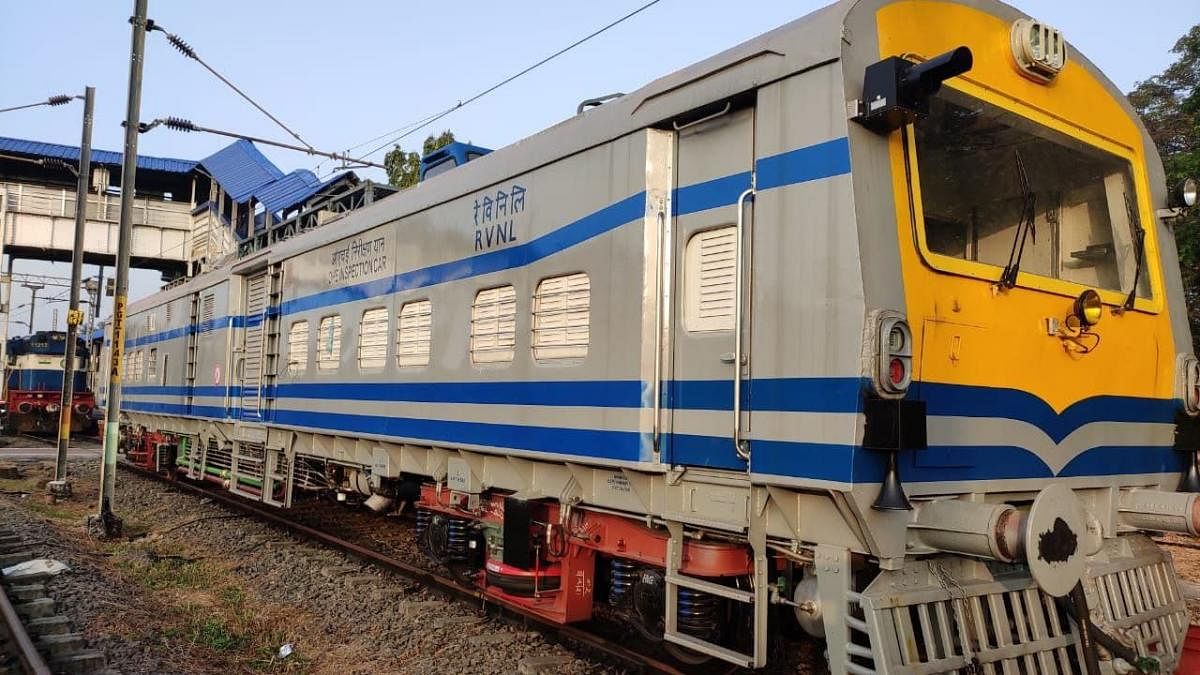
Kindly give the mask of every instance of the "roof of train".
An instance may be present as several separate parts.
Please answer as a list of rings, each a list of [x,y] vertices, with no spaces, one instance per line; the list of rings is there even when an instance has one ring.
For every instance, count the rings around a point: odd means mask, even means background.
[[[59,331],[39,331],[31,335],[12,337],[7,342],[7,350],[9,355],[36,354],[61,355],[65,353],[66,339],[66,333]],[[81,357],[86,357],[87,353],[86,342],[80,337],[77,341],[77,351]]]

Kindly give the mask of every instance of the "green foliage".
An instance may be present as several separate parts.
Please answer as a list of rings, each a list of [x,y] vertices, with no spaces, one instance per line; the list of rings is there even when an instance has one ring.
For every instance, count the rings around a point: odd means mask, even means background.
[[[1172,51],[1178,58],[1163,73],[1139,84],[1129,95],[1130,102],[1141,116],[1162,157],[1166,171],[1168,185],[1172,190],[1186,177],[1200,177],[1200,25],[1195,25],[1177,42]],[[1175,234],[1194,347],[1200,354],[1200,208],[1194,208],[1181,220],[1175,223]]]
[[[436,136],[430,135],[425,139],[421,153],[413,152],[405,152],[399,145],[395,145],[385,156],[384,161],[390,184],[401,189],[414,185],[419,181],[420,163],[421,157],[455,141],[455,136],[451,131],[446,130]]]

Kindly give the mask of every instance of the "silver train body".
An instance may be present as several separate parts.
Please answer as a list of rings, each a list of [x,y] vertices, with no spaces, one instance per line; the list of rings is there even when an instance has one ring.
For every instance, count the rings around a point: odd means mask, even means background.
[[[331,223],[131,304],[126,322],[122,424],[191,443],[184,470],[219,464],[232,489],[286,507],[311,473],[336,464],[364,494],[412,478],[471,500],[501,494],[561,505],[582,514],[620,514],[668,537],[666,640],[749,667],[766,665],[769,607],[781,606],[826,640],[832,672],[1067,672],[1084,669],[1079,630],[1056,601],[1082,579],[1094,622],[1138,653],[1175,666],[1187,620],[1170,561],[1141,530],[1195,532],[1195,494],[1174,492],[1187,461],[1173,446],[1181,394],[1173,379],[1176,355],[1186,368],[1191,353],[1173,247],[1165,222],[1150,214],[1153,318],[1168,327],[1159,344],[1159,396],[1130,395],[1149,409],[1143,418],[1127,412],[1114,387],[1087,379],[1094,395],[1052,405],[1032,387],[932,381],[933,316],[905,259],[908,205],[897,201],[899,130],[884,134],[856,122],[868,67],[897,51],[897,32],[927,26],[909,53],[931,58],[932,45],[969,45],[981,80],[1011,55],[974,25],[1011,27],[1025,16],[991,0],[900,2],[846,0]],[[749,609],[749,642],[740,649],[687,634],[675,620],[675,589],[719,590],[682,572],[677,554],[685,539],[744,545],[752,567],[748,590],[725,593]],[[1140,131],[1137,172],[1148,214],[1165,205],[1161,166],[1150,140]],[[1073,51],[1066,77],[1089,79],[1140,129],[1119,91]],[[1034,541],[1057,517],[1078,544],[1050,563]],[[1054,341],[1040,306],[1022,319],[1038,340]],[[1114,314],[1095,359],[1122,342]],[[993,356],[1030,371],[1001,337]],[[785,589],[769,581],[785,565],[802,580]],[[1101,649],[1103,671],[1120,672],[1120,655]],[[881,345],[896,325],[912,347]],[[892,355],[900,359],[899,392],[888,388]],[[999,294],[992,278],[964,303]],[[882,488],[909,502],[879,506]],[[1069,307],[1071,297],[1030,300]]]

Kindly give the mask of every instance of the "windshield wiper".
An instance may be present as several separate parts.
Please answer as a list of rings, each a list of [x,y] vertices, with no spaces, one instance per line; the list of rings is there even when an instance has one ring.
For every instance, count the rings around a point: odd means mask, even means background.
[[[1022,158],[1018,151],[1014,151],[1017,172],[1022,194],[1022,206],[1021,219],[1017,227],[1010,253],[1009,261],[1003,270],[998,284],[1006,288],[1012,288],[1016,285],[1021,261],[1027,238],[1031,238],[1036,245],[1036,228],[1035,224],[1036,204],[1036,195],[1032,189]]]
[[[1131,289],[1123,305],[1123,310],[1131,310],[1134,306],[1137,290],[1144,261],[1144,242],[1146,231],[1141,225],[1137,212],[1126,191],[1123,196],[1130,224],[1132,226],[1135,238],[1135,270]]]

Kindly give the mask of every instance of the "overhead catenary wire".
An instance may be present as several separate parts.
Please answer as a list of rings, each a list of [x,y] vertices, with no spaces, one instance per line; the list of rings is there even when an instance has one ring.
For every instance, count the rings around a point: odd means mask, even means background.
[[[320,151],[310,146],[304,147],[234,132],[227,131],[201,126],[185,118],[173,117],[159,118],[149,123],[140,123],[139,128],[139,133],[145,133],[161,125],[174,130],[184,132],[202,132],[264,144],[346,162],[352,162],[377,168],[386,169],[384,165],[363,160],[357,160],[343,154]]]
[[[288,126],[210,65],[200,57],[193,47],[179,36],[169,32],[159,25],[151,23],[148,30],[162,32],[170,44],[186,57],[196,61],[218,79],[298,141],[310,151],[314,150],[314,147]]]
[[[386,142],[361,155],[357,161],[362,162],[362,158],[366,158],[428,126],[452,113],[472,103],[553,60],[637,15],[662,1],[663,0],[650,0],[635,9],[529,66],[491,86],[439,112],[429,116],[415,126],[406,130],[401,126],[402,132],[389,138]]]
[[[49,106],[53,107],[63,105],[80,96],[61,94],[52,96],[43,101],[20,105],[4,108],[0,108],[0,113],[8,112],[42,106]]]

